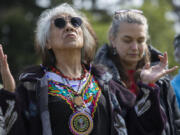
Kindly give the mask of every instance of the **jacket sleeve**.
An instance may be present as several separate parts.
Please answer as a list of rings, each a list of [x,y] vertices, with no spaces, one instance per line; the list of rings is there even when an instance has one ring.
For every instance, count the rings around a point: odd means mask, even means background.
[[[116,96],[114,92],[116,88],[115,86],[114,88],[114,83],[112,88],[112,85],[112,81],[109,82],[102,85],[103,86],[102,89],[103,87],[103,92],[109,105],[110,115],[109,113],[111,122],[110,125],[111,123],[111,133],[109,134],[114,135],[127,135],[127,130],[124,118],[123,117],[120,112],[121,110],[121,108],[117,98],[116,97]]]
[[[20,104],[19,109],[21,113],[21,117],[22,117],[27,134],[28,135],[41,135],[42,133],[41,121],[39,113],[37,95],[37,90],[36,92],[37,86],[37,82],[33,82],[25,81],[26,82],[21,82],[21,83],[17,89],[16,94],[17,100],[19,104]]]
[[[170,103],[172,107],[172,109],[173,113],[172,111],[173,116],[172,114],[173,118],[173,122],[174,126],[175,134],[178,135],[180,134],[180,112],[176,97],[176,96],[173,89],[170,84],[169,82],[169,88],[170,92],[169,90],[170,94]]]
[[[130,134],[137,135],[141,134],[146,135],[160,135],[162,132],[165,126],[166,118],[165,114],[161,108],[159,98],[159,92],[160,90],[158,86],[152,87],[149,86],[145,84],[139,83],[138,84],[140,90],[135,104],[134,107],[129,109],[126,117],[127,127],[129,131],[128,133]],[[135,132],[136,134],[133,133]]]
[[[161,103],[166,112],[168,122],[170,130],[169,132],[173,135],[179,135],[180,133],[180,112],[177,101],[175,93],[170,83],[170,80],[168,78],[164,78],[162,79],[157,83],[161,88],[161,93],[160,100],[161,98]]]
[[[36,83],[32,82],[24,81],[26,82],[21,82],[18,86],[15,93],[11,93],[5,90],[4,89],[0,90],[0,135],[41,135],[42,130],[41,125],[41,121],[40,119],[38,105],[37,100]]]
[[[17,100],[16,99],[16,94],[14,93],[9,92],[3,89],[1,89],[0,92],[0,135],[22,135],[26,134],[24,124],[24,122],[21,116],[21,113],[19,109],[19,104]]]

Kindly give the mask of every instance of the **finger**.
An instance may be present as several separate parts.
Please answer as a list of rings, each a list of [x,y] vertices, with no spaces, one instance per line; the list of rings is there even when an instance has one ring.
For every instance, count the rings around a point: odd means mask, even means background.
[[[171,68],[166,70],[166,74],[167,74],[174,71],[178,69],[178,66],[175,66]]]
[[[168,59],[167,52],[166,52],[162,55],[158,55],[159,58],[162,63],[163,61],[163,63],[167,61]]]
[[[150,67],[150,63],[148,63],[142,68],[145,69],[149,69]]]
[[[2,71],[8,68],[7,57],[7,55],[6,55],[2,56],[2,57],[0,61],[0,65],[1,71]]]
[[[166,51],[164,54],[164,63],[166,63],[167,65],[168,61],[168,55]]]
[[[1,73],[3,82],[7,81],[6,80],[7,72],[9,72],[9,67],[7,61],[7,55],[3,55],[5,56],[1,59],[0,63],[1,61]],[[4,88],[6,86],[5,82],[4,84]]]
[[[4,54],[3,49],[1,43],[0,46],[0,68],[2,69],[4,57]]]
[[[158,54],[158,59],[159,57],[160,61],[163,61],[164,57],[165,56],[159,55]]]
[[[158,56],[160,60],[160,64],[164,64],[164,56],[160,55],[158,55]]]
[[[7,69],[8,68],[7,55],[4,55],[4,60],[3,58],[2,63],[5,69],[6,68]]]
[[[160,55],[158,56],[160,60],[160,65],[163,69],[164,68],[167,66],[168,62],[167,52],[165,52],[163,56]]]
[[[3,49],[1,43],[0,46],[0,58],[1,60],[4,56],[4,54]]]

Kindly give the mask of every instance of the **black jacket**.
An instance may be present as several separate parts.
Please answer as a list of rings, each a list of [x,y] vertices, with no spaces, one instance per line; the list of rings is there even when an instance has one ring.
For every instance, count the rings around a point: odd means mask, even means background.
[[[161,97],[160,101],[161,103],[161,104],[165,110],[168,120],[167,124],[166,122],[166,127],[162,135],[179,135],[180,133],[180,111],[178,107],[176,96],[172,87],[170,84],[170,82],[171,76],[167,75],[166,76],[160,79],[157,83],[161,88],[162,89],[160,93]],[[160,51],[156,49],[152,46],[148,46],[149,50],[151,54],[151,61],[152,65],[153,65],[157,64],[160,60],[159,61],[158,55],[163,55]]]
[[[11,93],[3,89],[0,90],[0,135],[52,135],[53,126],[51,129],[51,120],[48,105],[49,100],[48,97],[47,81],[44,76],[45,73],[43,68],[40,66],[37,66],[29,68],[20,75],[20,84],[16,90],[16,93]],[[105,134],[112,135],[127,135],[126,125],[123,118],[119,112],[119,106],[117,100],[109,90],[110,89],[115,91],[119,89],[120,85],[112,80],[112,76],[106,72],[102,66],[93,66],[91,71],[94,76],[97,80],[102,90],[102,92],[106,100],[107,108],[106,108],[109,113],[109,115],[106,121],[101,120],[100,119],[98,123],[108,122],[109,126],[109,130],[107,130],[111,132]],[[127,97],[123,97],[122,101],[127,102],[130,107],[135,98],[128,92],[122,91]],[[98,129],[102,132],[108,129]],[[99,115],[104,115],[103,113]]]
[[[0,92],[0,131],[5,132],[1,135],[51,135],[52,131],[48,106],[48,102],[47,87],[43,76],[45,72],[41,66],[37,66],[32,68],[26,69],[28,70],[21,74],[20,79],[21,83],[17,89],[16,93],[10,93],[2,89]],[[154,89],[142,84],[138,85],[147,92],[150,90],[151,92],[150,96],[146,99],[156,98],[155,102],[150,102],[158,109],[149,109],[146,114],[146,119],[144,123],[144,114],[138,121],[137,117],[132,117],[135,113],[134,107],[136,99],[134,95],[121,85],[117,82],[112,79],[113,76],[110,74],[104,66],[92,66],[92,74],[94,75],[98,82],[106,99],[108,106],[107,110],[109,111],[109,125],[110,131],[109,135],[127,135],[127,126],[123,117],[125,116],[127,110],[131,114],[128,120],[135,123],[133,124],[138,126],[143,124],[146,127],[144,128],[149,130],[149,134],[148,134],[146,130],[144,135],[157,135],[161,132],[164,126],[164,118],[161,114],[160,109],[158,105],[158,92]],[[147,117],[149,113],[155,113],[156,117],[159,113],[159,117],[155,118],[156,122],[149,117]],[[152,126],[147,122],[147,118],[150,121],[154,121],[155,124]],[[157,127],[156,128],[155,132],[151,132],[153,126]],[[132,128],[131,132],[134,133],[134,128]],[[141,135],[139,134],[132,134],[135,135]],[[125,107],[126,109],[121,110]],[[142,92],[142,97],[144,95]],[[141,113],[138,114],[141,115]]]
[[[162,133],[162,135],[180,135],[180,112],[177,104],[176,97],[174,93],[174,91],[170,85],[170,81],[168,77],[169,76],[166,76],[157,81],[156,83],[160,89],[160,101],[162,110],[164,111],[167,117],[167,121],[165,127],[165,128]],[[119,81],[120,84],[120,77],[117,69],[115,65],[111,59],[110,59],[108,54],[109,50],[110,49],[108,45],[105,45],[101,47],[97,53],[95,60],[95,64],[100,63],[109,68],[109,69],[112,73],[113,77],[113,79]],[[151,46],[149,46],[149,48],[151,55],[151,59],[152,65],[157,64],[159,61],[158,55],[162,55],[162,53],[156,49]]]

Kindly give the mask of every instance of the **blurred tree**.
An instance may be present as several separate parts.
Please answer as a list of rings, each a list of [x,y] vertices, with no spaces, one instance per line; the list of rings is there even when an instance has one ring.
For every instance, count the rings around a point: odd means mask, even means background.
[[[8,56],[8,61],[13,75],[14,75],[15,79],[17,79],[17,76],[24,66],[26,66],[30,64],[37,63],[37,57],[34,52],[34,46],[33,48],[34,42],[34,32],[35,24],[37,17],[41,11],[42,9],[35,4],[35,1],[29,0],[24,1],[20,0],[1,0],[0,9],[0,43],[2,43],[4,50],[4,51]]]
[[[66,3],[73,4],[73,0],[51,0],[51,6],[55,6],[61,3]]]
[[[16,80],[18,75],[23,68],[29,65],[39,63],[39,59],[34,50],[34,29],[35,31],[36,23],[37,19],[44,8],[40,5],[37,5],[38,0],[7,0],[1,0],[0,9],[0,43],[3,44],[4,51],[8,56],[8,61],[11,70]],[[72,4],[72,0],[52,0],[54,1],[50,1],[50,6],[54,6],[61,3],[66,2]]]
[[[108,41],[107,35],[108,29],[110,25],[111,21],[111,16],[109,16],[105,10],[94,10],[92,11],[82,10],[88,19],[95,31],[98,38],[99,47],[105,43],[109,42]]]
[[[177,15],[178,16],[178,20],[180,23],[180,1],[178,0],[167,0],[170,4],[172,6],[173,10]]]
[[[173,51],[174,53],[173,46],[173,41],[175,33],[174,28],[174,21],[168,19],[167,14],[167,13],[172,11],[173,10],[173,6],[168,2],[172,1],[171,2],[174,0],[144,0],[143,4],[140,8],[142,11],[143,9],[144,14],[147,18],[149,23],[149,30],[151,39],[150,43],[156,48],[163,52],[168,51],[169,65],[171,67],[178,64],[174,61]],[[107,42],[107,34],[106,34],[111,21],[111,17],[109,17],[107,13],[108,9],[109,8],[102,10],[101,11],[102,14],[98,14],[95,12],[99,10],[99,9],[92,10],[94,11],[90,13],[94,13],[96,14],[93,16],[98,16],[98,21],[91,19],[89,19],[94,21],[92,23],[95,30],[100,41],[100,46],[103,42]],[[124,7],[121,5],[126,5],[126,4],[131,2],[134,0],[119,0],[117,3],[118,6],[122,8]],[[102,20],[105,18],[101,16],[106,12],[106,20]],[[128,8],[138,8],[131,5],[129,5]],[[176,9],[178,6],[179,5],[176,5]],[[172,73],[175,74],[176,74],[176,72]]]
[[[149,25],[149,29],[151,40],[151,44],[162,52],[168,51],[169,66],[171,67],[178,64],[174,61],[173,51],[174,53],[173,46],[173,41],[175,33],[174,28],[174,23],[172,20],[168,20],[167,16],[167,12],[168,12],[172,11],[172,7],[168,2],[163,0],[159,0],[154,2],[151,1],[153,0],[146,0],[142,6],[141,8],[148,19]],[[176,74],[176,72],[172,73],[175,74]]]
[[[22,69],[28,65],[39,63],[39,60],[34,50],[34,32],[36,25],[37,18],[38,18],[40,14],[45,8],[41,7],[41,5],[37,5],[37,1],[40,2],[37,0],[6,0],[1,0],[0,9],[0,43],[3,44],[4,51],[8,56],[8,60],[12,73],[16,80],[18,75]],[[72,0],[52,0],[54,1],[50,1],[50,6],[54,6],[61,3],[66,2],[72,4]]]
[[[37,0],[25,0],[27,1],[21,0],[1,0],[0,9],[0,43],[2,43],[5,51],[8,55],[8,59],[12,73],[16,77],[23,67],[27,65],[33,64],[39,62],[33,48],[34,44],[34,32],[37,18],[41,12],[44,8],[37,5]],[[168,50],[170,66],[175,65],[172,53],[173,52],[172,47],[172,42],[174,35],[173,26],[173,22],[167,20],[165,17],[166,12],[174,9],[174,11],[179,11],[178,5],[174,1],[176,0],[156,0],[160,3],[155,5],[151,2],[155,0],[144,0],[144,3],[141,9],[145,12],[144,13],[148,18],[150,26],[150,33],[152,41],[153,46],[154,46],[163,52]],[[112,18],[112,16],[109,12],[109,7],[103,9],[99,9],[97,4],[97,0],[91,0],[91,9],[87,10],[82,5],[82,11],[84,12],[96,31],[99,41],[99,45],[101,45],[108,41],[107,34]],[[77,0],[50,0],[50,7],[65,2],[72,4]],[[123,7],[123,5],[131,2],[133,0],[120,0],[116,2],[116,7]],[[82,3],[88,0],[80,0]],[[168,3],[167,2],[171,3],[171,7]]]

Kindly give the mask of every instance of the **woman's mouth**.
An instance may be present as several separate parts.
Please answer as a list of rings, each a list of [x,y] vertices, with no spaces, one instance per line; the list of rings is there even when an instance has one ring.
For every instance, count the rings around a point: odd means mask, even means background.
[[[76,38],[76,35],[72,33],[68,34],[64,37],[67,38]]]

